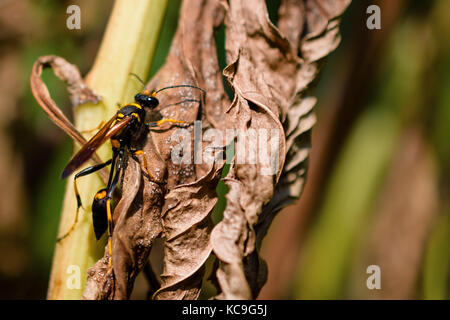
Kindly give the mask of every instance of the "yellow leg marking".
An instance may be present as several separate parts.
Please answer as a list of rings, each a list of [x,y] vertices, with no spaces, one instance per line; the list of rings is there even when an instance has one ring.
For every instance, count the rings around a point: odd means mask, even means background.
[[[142,155],[144,169],[151,180],[156,183],[160,183],[156,177],[150,172],[148,168],[148,164],[146,159],[145,154],[143,150],[137,150],[135,153],[135,155]]]
[[[138,114],[136,113],[132,113],[132,117],[133,116],[138,119],[139,122],[141,122],[141,120]]]
[[[109,260],[108,264],[110,268],[112,265],[112,226],[113,220],[112,222],[111,206],[110,199],[108,199],[106,204],[107,210],[108,230],[108,246]]]
[[[156,122],[157,127],[158,126],[162,125],[162,124],[167,122],[172,123],[187,123],[184,121],[172,119],[162,119]]]

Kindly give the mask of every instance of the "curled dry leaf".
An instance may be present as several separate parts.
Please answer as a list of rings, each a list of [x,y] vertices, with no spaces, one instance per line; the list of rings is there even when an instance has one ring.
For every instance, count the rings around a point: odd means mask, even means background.
[[[314,83],[317,78],[324,58],[337,47],[340,41],[339,32],[339,17],[350,4],[350,0],[334,1],[305,1],[287,0],[281,2],[279,24],[280,32],[287,35],[294,48],[298,47],[300,59],[295,79],[295,88],[285,110],[283,125],[286,136],[286,156],[284,168],[276,187],[276,191],[270,203],[264,208],[257,226],[258,244],[260,244],[271,222],[279,210],[299,197],[305,182],[310,145],[310,131],[316,120],[313,109],[317,101],[313,93]],[[293,25],[297,27],[295,34],[292,29]],[[302,20],[303,24],[295,23]],[[285,12],[290,12],[289,16]]]
[[[89,102],[96,103],[101,100],[84,82],[77,67],[71,64],[61,57],[51,55],[40,57],[35,61],[30,78],[30,84],[32,92],[36,100],[42,108],[48,115],[53,122],[65,132],[75,141],[80,145],[84,145],[87,141],[84,138],[58,107],[55,102],[50,96],[50,94],[45,84],[41,79],[41,75],[44,68],[51,68],[57,77],[66,83],[69,96],[73,106],[75,106]],[[100,173],[103,180],[106,181],[108,176],[106,171],[102,170]],[[103,163],[98,156],[94,154],[93,158],[96,163]]]
[[[220,262],[217,272],[217,278],[221,292],[216,299],[248,299],[256,297],[266,280],[267,272],[265,264],[258,254],[258,249],[270,223],[281,208],[300,195],[305,180],[310,144],[310,130],[316,120],[311,110],[317,101],[309,92],[320,66],[318,60],[323,58],[336,47],[339,41],[338,17],[349,4],[349,0],[337,1],[281,1],[279,30],[269,21],[265,2],[260,0],[242,1],[230,0],[226,20],[226,44],[229,64],[223,72],[235,93],[235,98],[227,114],[227,127],[244,130],[244,136],[253,130],[264,129],[271,131],[269,142],[272,155],[269,160],[273,175],[264,175],[264,161],[249,166],[251,155],[258,151],[250,145],[244,159],[244,164],[238,160],[241,140],[236,140],[236,154],[225,182],[229,188],[223,220],[214,228],[211,238],[213,249]]]
[[[279,25],[281,33],[288,35],[293,48],[298,48],[300,59],[296,74],[294,89],[291,93],[289,103],[284,108],[283,125],[286,137],[286,154],[285,163],[272,200],[263,210],[257,227],[258,241],[259,246],[270,223],[280,209],[299,197],[305,182],[310,145],[310,132],[316,120],[313,110],[317,100],[313,94],[314,83],[318,76],[324,58],[336,48],[340,42],[339,31],[339,17],[350,4],[350,0],[332,1],[299,1],[287,0],[281,2]],[[293,32],[291,27],[299,20],[304,21],[304,25],[298,24],[297,34]],[[283,12],[291,12],[290,16],[281,14]]]

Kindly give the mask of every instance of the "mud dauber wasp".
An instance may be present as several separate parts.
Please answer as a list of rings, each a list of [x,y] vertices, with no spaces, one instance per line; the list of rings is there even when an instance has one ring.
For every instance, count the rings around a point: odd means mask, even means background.
[[[135,74],[129,73],[138,79],[144,87],[144,91],[135,95],[135,102],[127,104],[119,109],[115,115],[107,122],[99,130],[73,157],[65,167],[62,174],[63,179],[68,177],[93,156],[96,150],[110,138],[112,148],[112,158],[105,162],[88,167],[75,174],[74,179],[74,186],[77,202],[77,209],[74,224],[65,234],[57,239],[58,242],[67,237],[77,224],[79,209],[82,205],[76,182],[78,178],[91,174],[102,169],[107,166],[111,165],[107,186],[96,193],[92,205],[93,223],[94,231],[97,241],[108,229],[108,240],[109,266],[112,267],[112,240],[113,226],[111,201],[129,156],[139,162],[138,156],[142,156],[144,169],[149,179],[157,184],[161,183],[150,173],[143,149],[136,149],[137,142],[149,128],[159,126],[167,122],[175,124],[186,123],[185,121],[164,118],[155,122],[145,123],[146,114],[156,108],[159,104],[156,94],[164,90],[184,87],[197,89],[202,92],[202,100],[186,99],[180,102],[165,106],[177,105],[186,102],[197,102],[202,104],[206,91],[196,86],[187,84],[170,86],[151,92],[145,88],[145,83]]]

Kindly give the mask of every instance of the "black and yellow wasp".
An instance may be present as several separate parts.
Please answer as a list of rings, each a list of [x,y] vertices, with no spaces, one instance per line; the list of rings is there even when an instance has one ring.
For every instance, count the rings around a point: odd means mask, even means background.
[[[109,266],[112,262],[112,240],[113,224],[112,215],[113,211],[111,201],[115,190],[126,166],[129,155],[139,162],[138,156],[142,156],[142,163],[149,179],[154,182],[159,183],[149,170],[145,155],[142,149],[137,148],[139,141],[149,128],[156,127],[168,122],[175,124],[185,123],[185,121],[164,118],[158,121],[145,123],[147,113],[156,108],[159,104],[156,94],[163,90],[184,87],[199,89],[204,96],[205,90],[192,85],[174,85],[151,92],[147,90],[135,95],[135,102],[127,104],[119,109],[115,115],[107,122],[99,130],[73,157],[63,170],[62,178],[66,178],[72,174],[81,166],[90,159],[98,148],[110,138],[112,148],[112,158],[105,162],[88,167],[75,174],[74,179],[74,186],[77,202],[77,210],[74,224],[58,241],[67,237],[77,224],[79,209],[82,205],[80,195],[77,188],[76,181],[80,177],[88,175],[100,170],[107,166],[111,165],[107,186],[97,192],[92,203],[92,210],[94,231],[97,241],[108,229],[108,236]],[[174,105],[186,102],[199,102],[201,107],[202,100],[186,99]]]

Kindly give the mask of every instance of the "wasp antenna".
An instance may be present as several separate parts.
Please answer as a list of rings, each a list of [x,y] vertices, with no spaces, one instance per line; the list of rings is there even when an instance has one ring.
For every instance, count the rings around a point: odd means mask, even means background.
[[[130,72],[129,74],[133,76],[142,84],[143,88],[145,88],[145,83],[143,81],[137,74],[133,73]]]
[[[157,93],[158,93],[164,90],[173,88],[186,87],[193,88],[197,89],[201,91],[205,94],[206,94],[206,91],[203,89],[197,86],[185,84],[186,85],[180,85],[168,86],[160,89],[154,92]]]
[[[201,99],[203,103],[205,103],[206,95],[206,90],[203,89],[197,86],[193,85],[185,84],[181,84],[183,85],[178,85],[168,86],[155,91],[154,92],[155,95],[160,92],[167,89],[177,88],[184,87],[192,88],[200,90],[202,93],[202,99]]]

